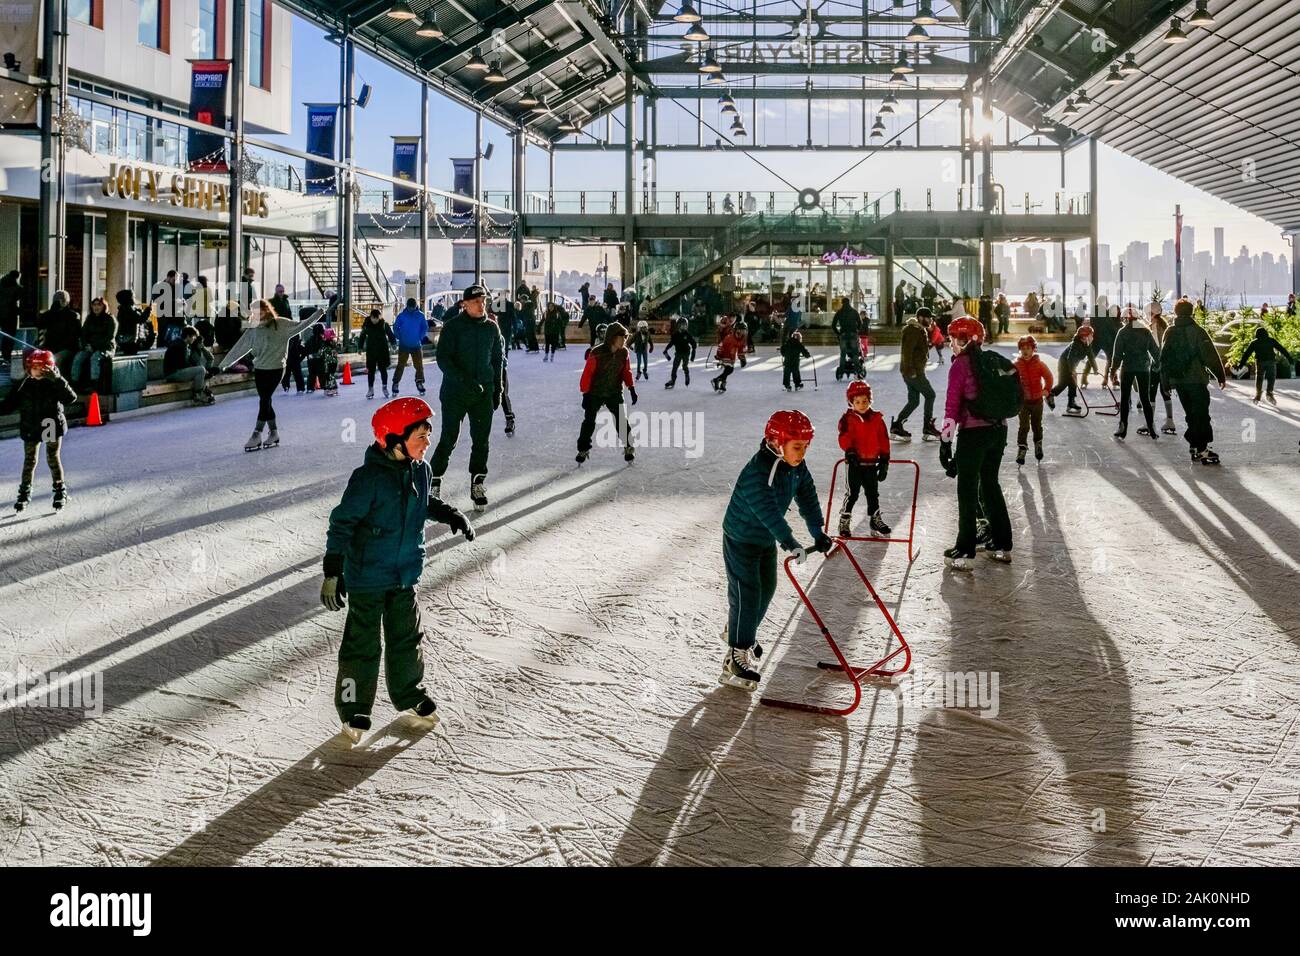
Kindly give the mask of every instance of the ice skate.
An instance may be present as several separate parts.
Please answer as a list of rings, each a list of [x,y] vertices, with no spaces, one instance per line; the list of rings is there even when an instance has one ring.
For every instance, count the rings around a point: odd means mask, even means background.
[[[630,463],[634,462],[635,456],[635,451],[633,447],[629,446],[625,448],[624,457],[625,462]]]
[[[1127,427],[1125,424],[1121,424],[1119,428],[1113,433],[1113,437],[1120,440],[1126,439],[1127,431]]]
[[[892,534],[892,528],[885,523],[879,510],[878,510],[871,515],[870,524],[872,531],[879,535],[886,536]]]
[[[714,391],[719,393],[722,389],[720,377],[714,377],[711,381]]]
[[[784,387],[787,392],[793,392],[793,387],[790,385],[785,385]]]
[[[754,661],[760,660],[763,655],[763,649],[759,643],[757,641],[749,647],[750,654]],[[725,627],[719,636],[724,645],[729,644],[729,638],[728,631]]]
[[[399,394],[399,386],[397,382],[394,382],[391,389],[391,397],[396,398]]]
[[[1026,460],[1027,450],[1027,446],[1019,444],[1016,459],[1016,465],[1024,465]]]
[[[990,558],[1001,563],[1011,563],[1012,558],[1010,549],[1003,550],[1003,549],[990,548],[985,550],[985,555]]]
[[[688,387],[690,383],[690,379],[689,370],[684,368],[683,371],[684,381],[684,385]]]
[[[1266,401],[1271,405],[1276,407],[1278,403],[1273,393],[1268,393],[1266,396]]]
[[[506,417],[505,426],[505,435],[509,437],[513,437],[515,433],[515,417],[512,415]]]
[[[341,731],[352,744],[359,743],[364,733],[370,730],[372,725],[371,718],[367,715],[355,715],[342,725]]]
[[[261,433],[261,429],[254,430],[249,440],[245,443],[244,452],[254,452],[263,448]]]
[[[368,388],[366,395],[366,399],[374,399],[374,391],[373,386]]]
[[[796,392],[801,391],[804,387],[805,386],[801,383],[795,385],[794,388]]]
[[[471,498],[475,512],[482,512],[486,508],[488,501],[485,489],[485,474],[480,474],[472,476],[471,489]]]
[[[423,396],[427,393],[423,382],[417,382],[416,385],[417,391],[419,395]]]
[[[387,386],[382,386],[382,395],[385,400],[390,398],[389,390]]]
[[[579,451],[575,457],[576,462],[581,465],[589,458],[590,452],[586,450]]]
[[[670,389],[674,388],[675,384],[675,380],[670,380],[664,384],[664,389]]]
[[[945,566],[955,570],[968,571],[972,569],[974,564],[975,554],[971,553],[963,552],[956,547],[944,551]]]
[[[902,423],[896,419],[892,419],[890,429],[890,438],[903,442],[910,442],[912,438],[911,433],[907,432]]]
[[[1055,410],[1056,405],[1054,396],[1050,392],[1045,395],[1045,400],[1047,407],[1051,410]]]
[[[30,502],[31,498],[31,489],[30,485],[20,485],[17,497],[14,504],[14,510],[17,512],[22,512]]]
[[[439,720],[436,704],[431,698],[426,697],[413,707],[402,712],[407,716],[418,719],[431,729],[436,726]]]
[[[847,537],[851,536],[852,530],[852,516],[851,512],[846,511],[841,513],[838,526],[838,533],[840,537]]]
[[[1201,451],[1199,459],[1202,464],[1207,465],[1220,465],[1220,458],[1212,449],[1206,448]]]
[[[932,417],[931,419],[927,419],[923,427],[923,441],[942,441],[942,436],[941,432],[936,425],[935,421]]]
[[[1169,435],[1176,435],[1177,432],[1174,420],[1171,417],[1166,419],[1161,428],[1161,433]]]
[[[1070,403],[1064,413],[1065,416],[1070,417],[1083,417],[1084,413],[1082,408],[1076,404]]]
[[[1035,442],[1035,459],[1040,462],[1043,460],[1044,454],[1042,442]]]
[[[277,447],[280,443],[279,436],[275,426],[271,426],[267,439],[262,444],[262,448],[267,449]]]
[[[724,658],[722,671],[719,677],[719,683],[752,692],[756,689],[761,675],[750,666],[750,656],[749,649],[729,648]]]
[[[69,497],[65,483],[58,483],[53,486],[52,507],[57,511],[63,508]]]

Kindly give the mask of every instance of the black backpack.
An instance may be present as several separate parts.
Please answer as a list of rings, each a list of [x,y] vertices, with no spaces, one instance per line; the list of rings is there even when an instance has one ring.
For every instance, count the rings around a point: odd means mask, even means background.
[[[999,422],[1019,415],[1023,399],[1018,371],[1008,359],[993,350],[979,349],[974,357],[973,364],[978,383],[978,394],[969,407],[970,412],[979,418],[992,422]]]

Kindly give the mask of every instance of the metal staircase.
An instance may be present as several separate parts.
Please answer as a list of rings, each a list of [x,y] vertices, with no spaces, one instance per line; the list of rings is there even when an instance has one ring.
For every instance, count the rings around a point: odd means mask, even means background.
[[[364,316],[373,308],[386,309],[396,301],[396,294],[377,258],[375,248],[361,236],[353,243],[353,259],[351,300],[354,313]],[[331,290],[339,290],[341,285],[339,265],[339,241],[337,237],[325,235],[295,235],[289,237],[294,250],[318,289],[324,294]]]

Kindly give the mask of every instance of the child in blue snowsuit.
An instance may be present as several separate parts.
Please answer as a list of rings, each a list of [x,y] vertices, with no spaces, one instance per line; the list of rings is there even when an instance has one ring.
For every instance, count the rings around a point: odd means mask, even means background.
[[[768,420],[763,443],[743,469],[735,485],[723,522],[723,553],[728,585],[729,615],[725,637],[728,648],[719,682],[753,691],[760,677],[753,665],[763,654],[755,636],[777,586],[777,544],[802,564],[809,549],[827,553],[833,542],[822,530],[823,517],[813,477],[803,459],[815,431],[809,419],[798,411],[778,411]],[[810,549],[800,545],[784,515],[794,501],[814,543]]]

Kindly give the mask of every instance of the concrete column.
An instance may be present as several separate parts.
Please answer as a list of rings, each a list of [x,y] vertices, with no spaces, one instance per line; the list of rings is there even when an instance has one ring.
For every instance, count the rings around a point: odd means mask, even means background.
[[[887,232],[884,242],[884,265],[882,275],[882,280],[884,287],[882,291],[882,311],[883,323],[887,326],[895,324],[896,318],[893,311],[894,273],[894,255],[891,227]]]
[[[129,218],[126,210],[109,210],[106,215],[106,287],[110,301],[118,290],[132,288],[129,270]]]

